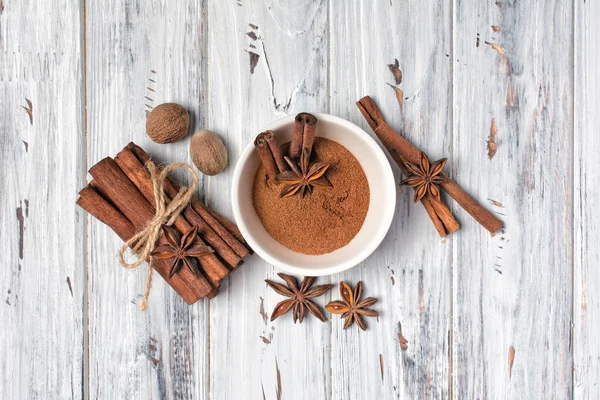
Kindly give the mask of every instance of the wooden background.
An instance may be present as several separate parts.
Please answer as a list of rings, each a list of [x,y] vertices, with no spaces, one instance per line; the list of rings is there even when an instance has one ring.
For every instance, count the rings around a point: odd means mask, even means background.
[[[600,53],[596,35],[600,4],[597,0],[478,1],[388,0],[315,0],[75,1],[0,0],[0,399],[325,399],[502,398],[531,399],[600,398],[600,271],[599,266],[600,138]],[[319,282],[365,281],[365,294],[379,297],[380,319],[368,321],[369,331],[344,330],[337,316],[322,324],[313,318],[294,326],[289,315],[270,323],[266,316],[281,298],[263,283],[278,272],[254,255],[226,281],[218,298],[188,306],[160,279],[156,277],[147,314],[138,310],[147,270],[128,271],[119,266],[115,254],[121,242],[109,229],[75,206],[78,190],[85,185],[89,166],[134,140],[163,162],[188,161],[188,140],[172,145],[154,145],[144,134],[146,111],[164,101],[182,102],[192,112],[195,128],[210,128],[219,134],[229,148],[230,165],[224,174],[201,180],[204,200],[230,217],[230,184],[233,167],[242,150],[264,125],[282,116],[302,111],[328,112],[348,119],[369,131],[354,102],[366,94],[374,96],[392,127],[405,127],[407,136],[434,158],[449,157],[448,172],[506,223],[504,231],[492,238],[455,204],[452,209],[463,227],[442,241],[408,190],[400,189],[394,224],[379,250],[359,266]],[[387,65],[398,59],[404,78],[404,119],[399,114]],[[488,159],[487,143],[494,123],[497,154]],[[400,350],[399,329],[410,343],[406,351]],[[321,305],[338,296],[337,290],[318,300]]]

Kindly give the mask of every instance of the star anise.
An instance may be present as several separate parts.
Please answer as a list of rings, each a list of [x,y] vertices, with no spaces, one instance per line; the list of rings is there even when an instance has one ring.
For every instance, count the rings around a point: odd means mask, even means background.
[[[314,187],[321,188],[332,188],[333,186],[330,182],[324,175],[329,166],[328,164],[318,162],[309,165],[309,155],[308,151],[304,150],[301,156],[299,166],[288,157],[284,157],[292,171],[285,171],[279,174],[275,177],[276,181],[285,185],[280,193],[280,197],[289,197],[299,192],[303,197],[307,190],[311,195]]]
[[[150,256],[161,259],[170,259],[169,279],[184,265],[196,275],[200,275],[200,268],[197,259],[206,255],[213,253],[213,249],[207,246],[201,245],[194,245],[193,243],[197,236],[197,227],[193,227],[186,232],[182,238],[174,228],[163,225],[162,227],[163,233],[169,244],[156,247]]]
[[[317,277],[305,277],[299,287],[295,277],[278,272],[279,277],[286,281],[287,287],[279,283],[269,280],[264,280],[274,291],[283,296],[289,297],[289,299],[284,300],[277,304],[271,316],[271,321],[286,313],[293,307],[293,319],[295,324],[298,319],[301,324],[304,318],[306,309],[316,317],[322,321],[327,321],[321,310],[310,298],[312,298],[320,296],[333,287],[333,284],[319,285],[311,288]]]
[[[431,164],[425,154],[421,152],[420,166],[406,161],[405,163],[411,174],[399,184],[416,188],[415,191],[414,201],[415,203],[422,199],[427,193],[436,198],[439,198],[440,194],[439,188],[436,186],[444,181],[443,177],[439,175],[442,171],[447,159],[441,159]]]
[[[343,301],[333,301],[326,305],[326,309],[333,314],[342,314],[340,318],[346,318],[344,325],[344,329],[347,329],[355,320],[357,324],[362,330],[366,330],[367,327],[362,316],[375,317],[379,315],[377,311],[367,308],[377,302],[377,298],[369,297],[361,301],[360,298],[362,294],[362,282],[359,281],[356,286],[354,292],[348,284],[343,281],[340,284],[340,295]]]

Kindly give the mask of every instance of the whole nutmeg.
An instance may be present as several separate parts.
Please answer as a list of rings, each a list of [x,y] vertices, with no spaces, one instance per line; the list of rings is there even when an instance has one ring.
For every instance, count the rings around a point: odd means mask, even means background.
[[[203,173],[210,176],[215,175],[221,172],[226,168],[227,162],[227,151],[221,139],[213,132],[205,129],[194,134],[190,143],[190,156],[195,166]]]
[[[182,139],[187,135],[190,122],[188,113],[184,107],[175,103],[164,103],[155,107],[149,114],[146,121],[146,130],[148,135],[154,142],[162,144],[167,143],[171,143]]]

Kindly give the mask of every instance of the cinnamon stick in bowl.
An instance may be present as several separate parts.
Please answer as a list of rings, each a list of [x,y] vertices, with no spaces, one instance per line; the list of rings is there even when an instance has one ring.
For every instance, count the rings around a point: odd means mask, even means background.
[[[265,168],[269,179],[273,180],[279,172],[279,168],[276,162],[271,148],[265,138],[265,132],[261,132],[254,140],[254,145],[258,153],[260,159]]]
[[[300,113],[295,118],[292,134],[292,138],[290,146],[290,158],[296,161],[299,159],[305,149],[310,157],[315,136],[315,131],[317,122],[317,118],[313,115],[308,113]]]

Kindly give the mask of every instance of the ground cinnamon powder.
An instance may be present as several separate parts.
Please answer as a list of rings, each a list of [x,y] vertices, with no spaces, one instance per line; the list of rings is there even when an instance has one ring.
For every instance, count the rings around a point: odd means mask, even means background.
[[[253,201],[254,207],[261,221],[268,232],[273,238],[288,248],[300,253],[315,255],[327,253],[342,247],[351,241],[361,228],[369,206],[370,194],[367,178],[360,164],[348,150],[337,142],[321,138],[315,138],[312,159],[329,164],[326,176],[333,185],[332,189],[314,189],[312,195],[307,193],[304,198],[299,195],[283,198],[279,196],[282,186],[267,179],[266,171],[261,164],[256,174],[253,187]]]

